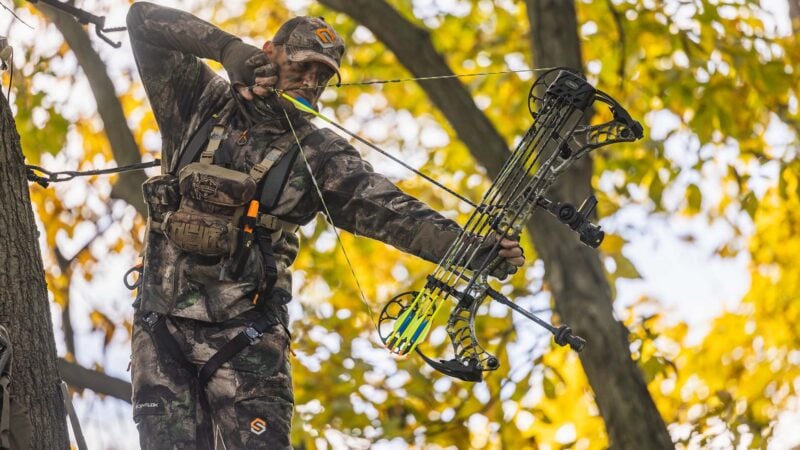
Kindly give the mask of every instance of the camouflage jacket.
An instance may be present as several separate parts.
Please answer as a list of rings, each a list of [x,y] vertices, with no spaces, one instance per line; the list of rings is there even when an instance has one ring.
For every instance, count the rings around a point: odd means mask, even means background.
[[[225,45],[237,38],[189,14],[172,9],[141,2],[133,5],[128,15],[128,28],[138,69],[162,136],[162,174],[174,170],[182,151],[193,134],[213,113],[222,114],[228,122],[227,135],[214,162],[245,173],[263,158],[271,142],[290,131],[285,121],[276,114],[262,114],[258,123],[250,126],[235,106],[229,83],[210,69],[200,58],[219,60]],[[458,225],[401,191],[383,175],[377,173],[346,140],[329,130],[323,129],[303,147],[305,158],[297,158],[273,214],[288,222],[303,225],[312,220],[323,207],[306,165],[307,160],[322,193],[333,224],[350,232],[382,241],[406,252],[434,262],[439,260],[460,231]],[[220,263],[183,253],[161,234],[150,231],[147,238],[142,289],[142,307],[147,310],[210,322],[224,321],[252,308],[251,299],[259,281],[220,279]],[[291,293],[290,267],[298,252],[299,240],[297,234],[284,232],[274,247],[279,276],[275,287]],[[297,126],[308,124],[308,117],[293,118]],[[240,142],[246,130],[247,142]]]

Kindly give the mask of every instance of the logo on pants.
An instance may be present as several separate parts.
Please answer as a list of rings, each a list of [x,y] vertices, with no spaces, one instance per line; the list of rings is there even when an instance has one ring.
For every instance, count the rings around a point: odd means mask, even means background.
[[[251,432],[257,435],[260,435],[266,431],[266,425],[267,425],[265,420],[261,418],[256,418],[250,422],[250,428]]]

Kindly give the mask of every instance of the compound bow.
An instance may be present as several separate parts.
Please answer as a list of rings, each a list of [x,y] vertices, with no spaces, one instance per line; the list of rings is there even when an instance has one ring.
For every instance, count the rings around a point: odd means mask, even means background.
[[[484,349],[476,337],[474,322],[478,309],[487,298],[494,299],[540,325],[553,334],[557,345],[568,345],[579,353],[587,343],[566,325],[556,327],[524,309],[488,285],[488,276],[501,261],[497,254],[500,237],[517,238],[524,225],[536,209],[543,208],[577,233],[584,244],[596,248],[604,239],[604,232],[589,219],[597,203],[595,196],[588,197],[579,208],[548,199],[545,195],[556,179],[577,160],[596,148],[619,142],[630,142],[643,137],[642,127],[610,96],[592,86],[578,74],[569,70],[553,69],[537,78],[528,95],[529,111],[535,120],[508,159],[460,234],[419,292],[407,292],[394,297],[382,310],[378,324],[378,332],[384,344],[393,354],[406,355],[415,350],[433,368],[448,375],[467,381],[481,381],[485,371],[496,370],[499,366],[498,359]],[[416,347],[425,339],[438,313],[449,299],[457,303],[445,326],[456,356],[452,359],[435,361],[424,354]],[[592,126],[581,125],[596,100],[608,104],[614,118],[608,122]],[[481,257],[479,251],[490,245],[492,258]]]

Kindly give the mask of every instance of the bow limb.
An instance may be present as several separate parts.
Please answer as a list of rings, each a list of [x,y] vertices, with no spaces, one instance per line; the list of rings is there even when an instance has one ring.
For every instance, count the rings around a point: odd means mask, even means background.
[[[446,329],[451,341],[455,355],[454,359],[437,361],[426,356],[417,348],[417,353],[433,368],[447,375],[467,381],[477,382],[482,380],[484,371],[495,370],[499,367],[499,362],[496,357],[484,349],[476,337],[474,320],[477,314],[477,310],[486,299],[486,295],[481,295],[478,299],[467,294],[462,294],[461,299],[450,315]],[[487,291],[486,288],[480,290]]]
[[[574,134],[570,147],[576,147],[574,159],[578,159],[587,153],[601,147],[620,142],[633,142],[643,137],[643,129],[641,124],[632,118],[627,111],[607,94],[598,90],[595,99],[607,104],[613,115],[612,119],[606,122],[578,129]]]

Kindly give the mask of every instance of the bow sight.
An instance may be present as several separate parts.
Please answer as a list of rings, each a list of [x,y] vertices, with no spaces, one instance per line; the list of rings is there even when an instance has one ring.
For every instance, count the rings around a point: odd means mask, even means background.
[[[497,254],[499,247],[498,235],[505,238],[517,238],[525,224],[537,208],[545,209],[577,233],[583,243],[595,248],[602,242],[605,233],[589,219],[598,201],[591,195],[579,208],[544,197],[556,179],[577,160],[596,148],[618,142],[631,142],[643,137],[642,127],[611,97],[593,87],[578,74],[568,69],[555,69],[546,72],[535,81],[528,95],[529,110],[534,121],[508,159],[459,235],[420,291],[403,293],[393,298],[383,309],[379,318],[378,331],[383,342],[392,353],[405,356],[415,350],[432,367],[448,375],[468,381],[481,381],[485,371],[496,370],[500,361],[479,344],[475,332],[474,320],[479,307],[488,298],[498,301],[540,325],[552,333],[557,344],[581,351],[586,342],[565,325],[557,327],[527,311],[491,287],[488,282],[488,275],[501,260]],[[450,299],[456,304],[445,326],[455,353],[454,359],[436,361],[423,354],[417,347],[427,336],[437,314]],[[596,101],[608,104],[613,117],[609,122],[590,126],[582,125]],[[491,246],[491,258],[478,258],[479,250]]]

